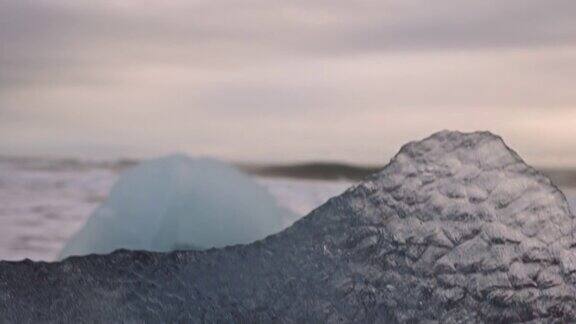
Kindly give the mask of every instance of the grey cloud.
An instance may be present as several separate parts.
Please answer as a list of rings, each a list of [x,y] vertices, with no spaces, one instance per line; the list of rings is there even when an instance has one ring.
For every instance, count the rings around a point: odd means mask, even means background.
[[[95,62],[101,56],[103,61],[128,60],[134,57],[154,60],[199,58],[204,50],[210,51],[206,55],[223,57],[222,61],[245,54],[244,61],[249,62],[255,52],[261,51],[269,58],[314,55],[339,55],[370,50],[399,50],[457,48],[503,46],[532,46],[572,44],[576,41],[576,23],[572,13],[576,11],[576,2],[569,0],[460,1],[456,0],[430,1],[424,0],[362,1],[299,1],[293,2],[262,0],[247,1],[233,6],[227,1],[206,1],[196,2],[174,1],[172,6],[157,2],[143,2],[121,9],[106,2],[78,1],[74,2],[58,1],[4,0],[0,4],[0,38],[4,44],[4,59],[27,58],[31,57],[40,60],[60,57],[79,56]],[[221,44],[221,51],[213,44]]]
[[[333,151],[332,142],[344,150],[356,149],[358,143],[366,139],[372,146],[363,148],[378,155],[382,133],[401,142],[437,128],[483,128],[520,116],[532,121],[530,111],[555,108],[563,113],[573,111],[576,103],[573,87],[576,68],[573,58],[576,41],[576,0],[374,0],[370,1],[326,0],[208,0],[194,1],[120,0],[0,0],[0,115],[4,138],[10,138],[10,129],[17,129],[38,146],[46,142],[64,141],[77,148],[78,142],[111,138],[110,142],[150,136],[162,139],[160,147],[171,147],[177,139],[183,147],[192,138],[207,136],[226,151],[244,150],[248,157],[257,141],[278,130],[290,133],[289,139],[301,136],[295,144],[279,136],[272,138],[286,145],[309,145],[307,154],[314,154],[324,142],[324,152]],[[225,135],[239,119],[251,126],[239,125],[234,134],[245,134],[244,146],[229,143]],[[125,120],[139,120],[140,130],[125,129]],[[414,123],[422,125],[417,134],[409,126]],[[535,127],[531,124],[522,129],[523,135]],[[506,123],[500,130],[511,129]],[[480,113],[487,106],[490,113]]]
[[[336,101],[338,89],[320,84],[314,86],[294,85],[284,83],[250,82],[241,83],[236,82],[223,82],[210,85],[199,91],[198,96],[192,103],[197,107],[205,107],[215,114],[238,118],[255,118],[269,116],[273,116],[277,118],[290,117],[296,114],[301,114],[310,109],[317,111],[339,108]]]

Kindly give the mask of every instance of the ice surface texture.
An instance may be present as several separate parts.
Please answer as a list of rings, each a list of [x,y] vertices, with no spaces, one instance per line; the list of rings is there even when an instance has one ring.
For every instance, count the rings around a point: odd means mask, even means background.
[[[177,249],[200,249],[245,243],[249,243],[281,230],[286,219],[295,219],[291,212],[277,206],[275,200],[266,190],[251,179],[225,163],[210,159],[192,159],[183,155],[173,155],[167,157],[146,161],[122,175],[113,188],[106,202],[92,214],[85,225],[65,246],[62,252],[63,257],[96,253],[108,253],[120,248],[153,251],[169,251]]]
[[[468,134],[444,131],[423,140],[405,145],[384,169],[359,185],[332,199],[282,232],[251,244],[201,251],[163,253],[120,251],[107,255],[69,258],[59,263],[5,262],[0,263],[0,321],[17,322],[53,321],[58,322],[261,322],[308,323],[366,322],[395,323],[402,322],[453,323],[572,322],[576,321],[576,262],[573,219],[563,194],[545,177],[527,165],[496,136],[485,132]]]

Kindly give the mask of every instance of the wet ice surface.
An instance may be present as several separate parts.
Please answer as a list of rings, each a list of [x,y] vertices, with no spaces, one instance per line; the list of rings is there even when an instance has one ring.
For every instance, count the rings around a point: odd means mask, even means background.
[[[20,260],[26,258],[34,260],[56,260],[64,244],[74,233],[80,229],[93,210],[103,201],[119,174],[119,168],[112,164],[77,163],[70,165],[53,164],[49,161],[37,160],[7,159],[0,160],[0,260]],[[353,184],[347,181],[329,181],[274,178],[258,178],[258,182],[265,186],[281,205],[290,209],[298,215],[304,215],[331,197],[339,194]]]

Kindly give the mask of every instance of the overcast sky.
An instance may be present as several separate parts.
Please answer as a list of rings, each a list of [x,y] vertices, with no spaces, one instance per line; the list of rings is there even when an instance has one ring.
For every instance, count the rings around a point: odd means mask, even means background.
[[[405,141],[421,138],[441,129],[490,130],[499,134],[529,162],[540,165],[576,165],[576,0],[378,0],[374,1],[324,0],[174,0],[168,1],[146,0],[0,0],[0,153],[24,155],[138,157],[181,151],[196,155],[210,155],[230,160],[278,162],[313,160],[339,160],[361,163],[385,163]]]

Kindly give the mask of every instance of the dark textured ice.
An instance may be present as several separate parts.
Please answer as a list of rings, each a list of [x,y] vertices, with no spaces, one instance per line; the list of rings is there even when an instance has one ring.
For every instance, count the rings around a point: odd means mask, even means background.
[[[120,250],[111,254],[73,257],[54,263],[24,261],[0,263],[0,322],[129,322],[314,323],[374,322],[379,323],[455,323],[576,322],[576,260],[573,217],[562,193],[544,176],[526,164],[496,136],[487,132],[467,133],[443,131],[423,140],[406,144],[383,170],[329,201],[282,232],[253,243],[203,251],[161,253]]]

